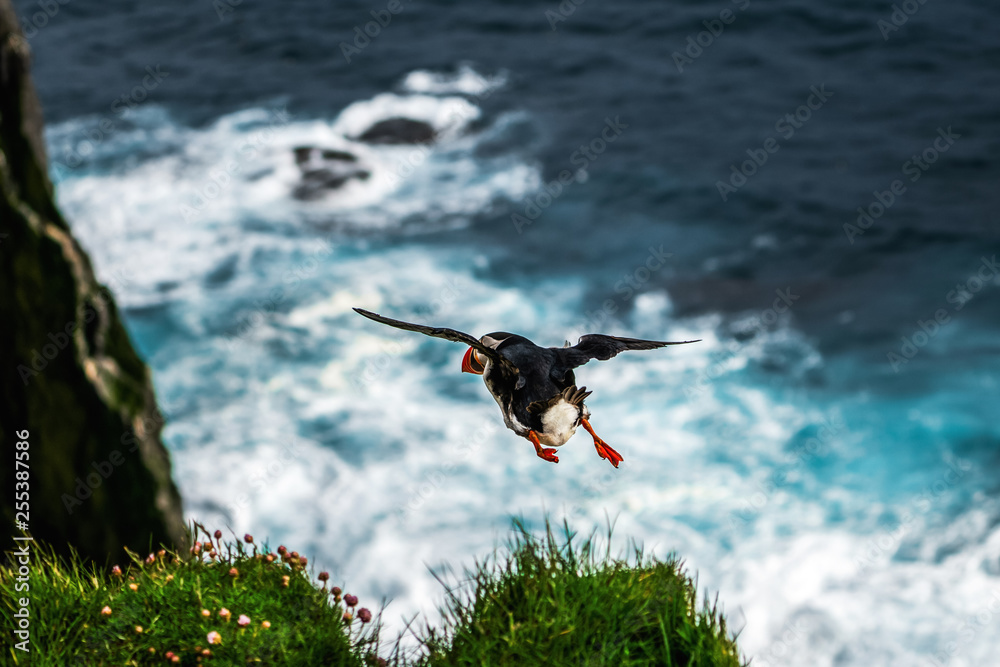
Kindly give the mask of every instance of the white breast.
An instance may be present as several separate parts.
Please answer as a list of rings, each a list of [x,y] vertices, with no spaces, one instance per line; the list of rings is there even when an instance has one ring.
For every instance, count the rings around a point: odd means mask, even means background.
[[[554,447],[558,447],[566,443],[574,434],[578,426],[581,414],[579,407],[564,400],[560,401],[548,409],[541,417],[543,432],[538,434],[542,444]]]

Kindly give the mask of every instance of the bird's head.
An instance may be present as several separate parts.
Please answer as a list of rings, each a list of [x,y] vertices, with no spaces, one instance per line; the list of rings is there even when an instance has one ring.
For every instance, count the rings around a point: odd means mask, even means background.
[[[485,361],[480,353],[470,346],[463,358],[461,370],[464,372],[480,375],[482,375],[485,369]]]

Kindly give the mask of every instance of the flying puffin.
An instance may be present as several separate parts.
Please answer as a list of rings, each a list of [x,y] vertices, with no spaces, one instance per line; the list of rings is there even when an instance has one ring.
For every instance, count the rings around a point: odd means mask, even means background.
[[[419,325],[388,318],[360,308],[353,308],[356,312],[374,321],[394,327],[469,345],[462,361],[461,371],[483,376],[486,386],[500,407],[506,427],[532,443],[539,458],[555,463],[559,461],[555,448],[567,443],[581,424],[593,438],[597,453],[617,468],[623,457],[594,432],[588,420],[590,413],[583,401],[592,393],[576,386],[573,369],[583,365],[592,359],[607,360],[626,350],[648,350],[670,345],[693,343],[700,340],[669,342],[654,341],[595,334],[583,335],[575,346],[542,348],[521,335],[495,331],[478,339],[457,330]]]

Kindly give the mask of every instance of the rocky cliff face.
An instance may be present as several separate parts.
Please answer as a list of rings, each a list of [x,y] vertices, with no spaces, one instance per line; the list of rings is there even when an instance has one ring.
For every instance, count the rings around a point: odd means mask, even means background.
[[[47,172],[40,107],[29,77],[29,49],[9,0],[0,0],[0,480],[2,514],[13,535],[15,520],[26,520],[31,534],[65,553],[70,544],[84,556],[103,562],[109,555],[118,560],[123,545],[143,553],[163,542],[183,547],[185,536],[180,496],[171,478],[169,456],[159,437],[163,419],[157,408],[149,371],[134,350],[109,291],[97,283],[89,260],[56,208]],[[15,494],[24,492],[23,480],[28,482],[28,516],[18,515]],[[14,459],[18,451],[27,451],[28,481]]]

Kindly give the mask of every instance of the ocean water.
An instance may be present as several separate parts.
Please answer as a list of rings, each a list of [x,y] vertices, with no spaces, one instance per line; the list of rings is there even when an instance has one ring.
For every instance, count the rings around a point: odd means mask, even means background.
[[[632,537],[660,556],[676,550],[721,605],[755,665],[1000,665],[1000,386],[1000,230],[1000,41],[1000,7],[978,2],[831,3],[760,2],[608,3],[507,3],[483,6],[408,2],[365,44],[353,40],[385,5],[315,2],[214,4],[206,0],[159,6],[150,2],[66,3],[48,15],[34,2],[15,3],[28,28],[59,203],[121,305],[130,332],[150,364],[167,423],[164,432],[189,517],[298,549],[374,608],[383,600],[390,629],[444,599],[430,569],[468,565],[507,537],[512,515],[539,526],[547,515],[586,533],[614,521],[616,549]],[[461,346],[379,326],[354,314],[352,306],[474,333],[508,329],[553,346],[589,331],[701,343],[592,363],[580,370],[596,430],[626,458],[618,471],[597,457],[583,432],[561,449],[558,466],[540,462],[527,443],[505,430],[480,378],[460,374]],[[305,145],[354,152],[372,175],[313,201],[293,197],[300,176],[291,149]],[[376,122],[401,115],[425,121],[442,132],[432,146],[369,146],[352,139]]]

